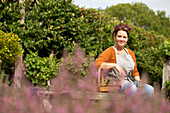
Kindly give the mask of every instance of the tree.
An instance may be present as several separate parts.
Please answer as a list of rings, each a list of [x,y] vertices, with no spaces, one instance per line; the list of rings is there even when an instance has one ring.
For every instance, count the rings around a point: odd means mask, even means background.
[[[155,13],[152,9],[149,9],[149,7],[143,3],[136,3],[132,4],[120,4],[106,8],[105,11],[105,12],[114,17],[118,17],[119,20],[122,21],[126,19],[132,21],[132,24],[145,28],[147,30],[153,30],[161,34],[163,34],[167,37],[169,37],[170,31],[170,23],[169,18],[165,16],[166,12],[164,11],[157,11],[157,16]]]

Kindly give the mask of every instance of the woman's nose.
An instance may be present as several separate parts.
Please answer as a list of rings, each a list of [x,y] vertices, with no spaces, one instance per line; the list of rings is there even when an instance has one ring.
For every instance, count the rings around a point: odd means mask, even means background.
[[[123,40],[123,37],[120,37],[120,40]]]

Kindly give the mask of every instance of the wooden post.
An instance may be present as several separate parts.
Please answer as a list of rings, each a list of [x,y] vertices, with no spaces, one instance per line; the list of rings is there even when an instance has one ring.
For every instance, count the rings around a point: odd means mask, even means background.
[[[24,72],[23,74],[24,69],[23,58],[21,55],[20,57],[16,59],[15,66],[14,79],[14,83],[17,88],[20,88],[21,86],[21,80],[23,77]]]
[[[166,96],[167,93],[165,89],[164,83],[167,81],[170,81],[170,57],[166,56],[164,60],[163,69],[163,75],[162,80],[163,78],[162,85],[162,91]]]

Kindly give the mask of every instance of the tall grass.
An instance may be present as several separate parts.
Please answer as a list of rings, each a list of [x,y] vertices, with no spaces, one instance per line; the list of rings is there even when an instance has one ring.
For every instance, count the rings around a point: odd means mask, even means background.
[[[66,54],[63,56],[64,60],[61,63],[59,72],[58,72],[56,77],[51,80],[51,89],[47,90],[43,88],[36,88],[32,85],[26,79],[21,79],[22,83],[20,88],[18,88],[13,85],[9,86],[5,83],[0,82],[0,113],[170,113],[170,103],[162,96],[157,87],[155,87],[155,95],[151,98],[144,98],[141,93],[143,91],[139,89],[139,90],[133,97],[129,97],[123,94],[120,94],[116,92],[109,92],[106,94],[111,94],[110,99],[106,100],[106,99],[95,100],[91,97],[85,92],[93,92],[93,93],[97,92],[96,78],[97,76],[96,69],[94,66],[94,61],[90,61],[88,69],[86,69],[86,76],[82,76],[81,71],[82,73],[83,68],[82,68],[85,62],[86,58],[82,51],[81,52],[78,48],[75,52],[73,56],[69,58]],[[72,65],[69,68],[68,65]],[[1,78],[3,73],[1,72]],[[41,93],[36,93],[42,91]],[[43,91],[47,92],[45,93]],[[23,71],[18,71],[21,72]]]

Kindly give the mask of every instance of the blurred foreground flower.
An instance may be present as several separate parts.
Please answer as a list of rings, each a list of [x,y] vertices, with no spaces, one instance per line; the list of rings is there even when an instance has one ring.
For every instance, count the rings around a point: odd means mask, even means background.
[[[134,97],[129,97],[123,94],[119,94],[118,92],[101,93],[97,91],[96,79],[97,75],[96,70],[94,66],[94,61],[89,61],[87,69],[81,68],[87,71],[85,75],[86,76],[82,76],[81,71],[78,67],[82,67],[86,59],[81,51],[77,50],[78,53],[74,53],[72,57],[65,56],[63,60],[60,64],[60,69],[56,77],[51,80],[51,89],[40,88],[36,88],[27,81],[22,78],[22,87],[18,88],[14,86],[7,86],[0,82],[0,113],[169,113],[170,109],[170,103],[166,99],[161,96],[160,92],[155,92],[154,98],[143,98],[140,90]],[[108,99],[104,98],[100,99],[96,96],[110,97]],[[41,91],[41,94],[36,92]],[[78,58],[81,56],[83,58]]]

